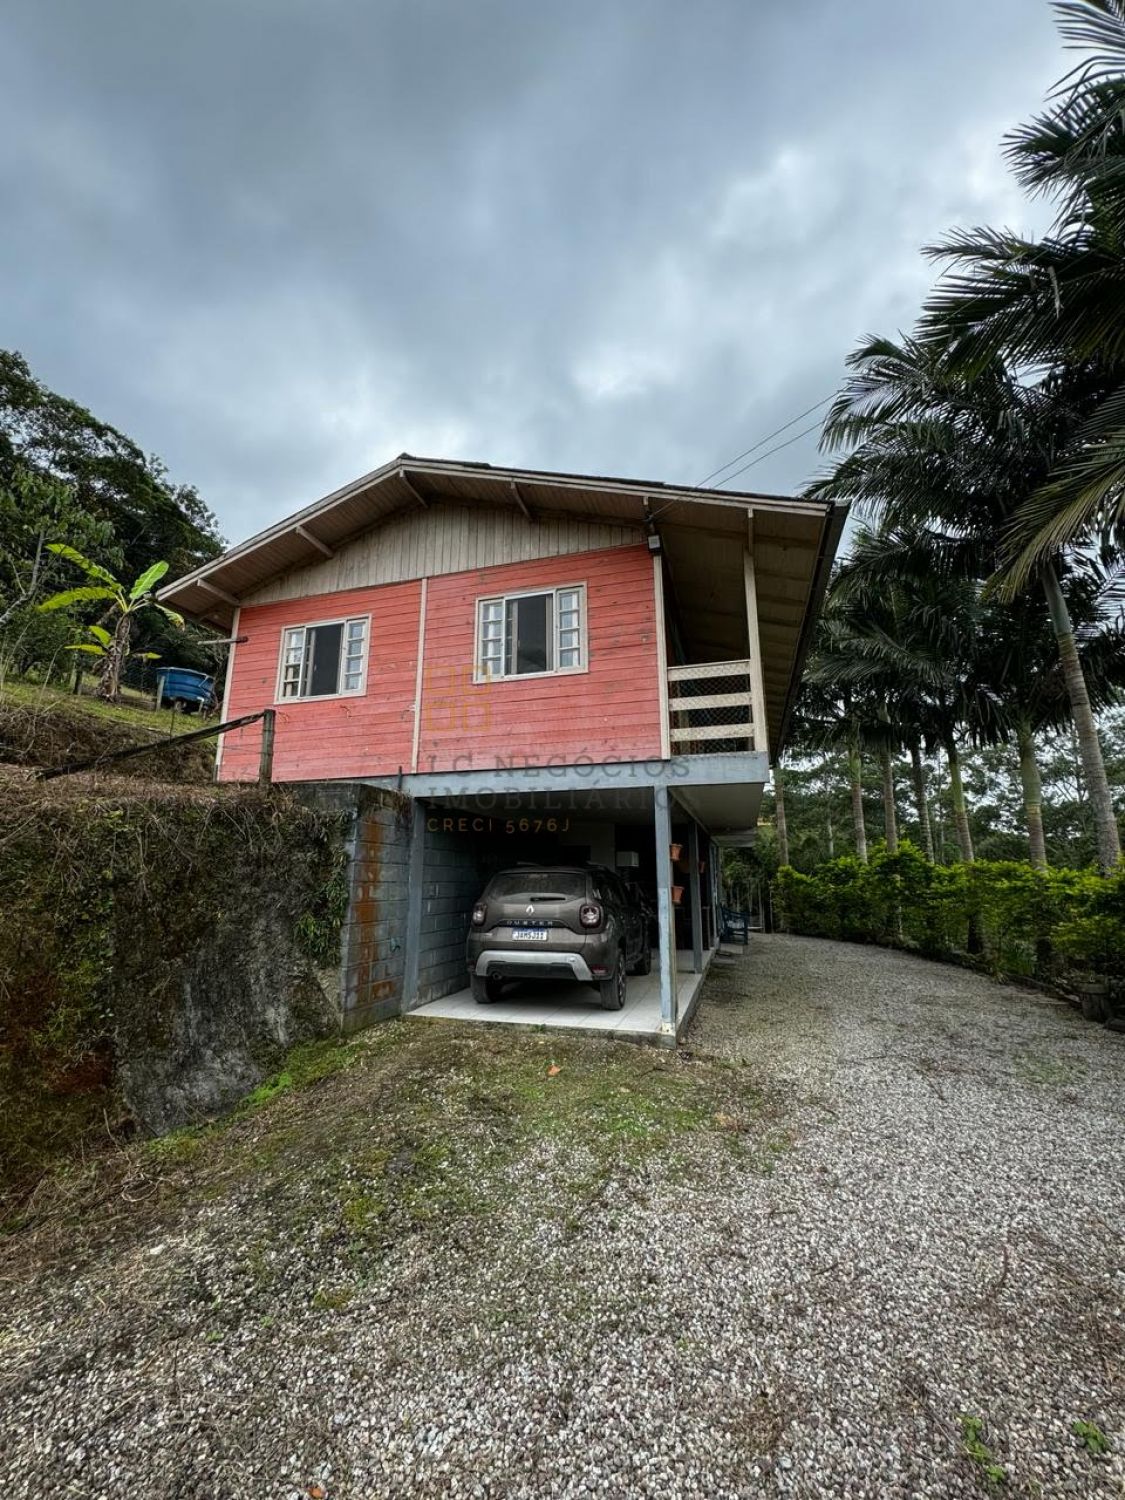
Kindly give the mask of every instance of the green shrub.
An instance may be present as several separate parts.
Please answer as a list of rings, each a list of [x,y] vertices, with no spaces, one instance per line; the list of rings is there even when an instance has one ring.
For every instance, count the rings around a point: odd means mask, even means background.
[[[1058,951],[1078,970],[1102,976],[1120,978],[1125,976],[1125,924],[1118,918],[1106,913],[1094,913],[1061,922],[1054,930],[1054,942]]]
[[[893,855],[877,844],[866,866],[850,855],[827,862],[809,876],[783,867],[774,884],[775,905],[786,928],[792,932],[852,941],[901,944],[936,958],[961,956],[969,952],[971,931],[979,938],[984,960],[994,972],[1064,978],[1078,969],[1125,978],[1125,869],[1106,879],[1093,870],[1040,870],[1016,861],[979,861],[972,865],[934,865],[905,840]]]
[[[21,676],[34,672],[48,681],[65,681],[73,671],[74,661],[66,648],[75,638],[78,628],[67,613],[42,614],[34,605],[28,604],[16,609],[0,630],[0,669]]]

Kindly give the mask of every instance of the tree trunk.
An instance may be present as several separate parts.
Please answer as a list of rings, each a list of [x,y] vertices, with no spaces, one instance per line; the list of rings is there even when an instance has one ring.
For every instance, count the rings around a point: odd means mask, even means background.
[[[832,815],[832,793],[831,784],[827,772],[825,772],[824,781],[825,809],[827,845],[827,856],[829,860],[835,859],[835,848],[834,827]]]
[[[129,614],[121,613],[115,626],[112,639],[103,660],[97,696],[108,702],[116,702],[119,694],[120,675],[129,653],[132,623],[132,618]]]
[[[848,770],[850,785],[856,857],[865,865],[868,861],[868,856],[862,792],[862,764],[858,746],[852,745],[848,751]]]
[[[18,611],[21,606],[33,598],[38,589],[38,583],[42,560],[42,556],[46,533],[40,531],[37,538],[36,549],[29,581],[26,587],[20,590],[0,616],[0,629]]]
[[[955,743],[951,738],[945,745],[950,774],[951,794],[954,822],[962,860],[966,863],[974,863],[974,856],[961,772],[959,754]]]
[[[925,769],[919,744],[915,741],[911,746],[912,776],[916,808],[923,844],[927,859],[933,864],[935,857],[934,842],[929,813]]]
[[[773,774],[776,812],[776,828],[779,862],[781,866],[789,866],[789,852],[784,798],[783,777],[780,765],[775,765]]]
[[[947,854],[947,820],[945,814],[945,790],[942,772],[942,764],[939,758],[935,765],[934,772],[935,794],[932,810],[935,847],[935,862],[945,865],[948,863]]]
[[[1043,584],[1055,633],[1079,748],[1080,757],[1094,819],[1098,862],[1104,874],[1111,872],[1121,859],[1121,844],[1100,742],[1075,641],[1068,608],[1053,564],[1048,564],[1043,575]]]
[[[890,748],[884,747],[881,752],[883,783],[883,796],[885,827],[885,836],[888,852],[895,855],[898,851],[898,840],[895,801],[894,766]]]
[[[1020,774],[1028,833],[1030,862],[1036,869],[1046,869],[1048,864],[1042,818],[1042,803],[1041,780],[1030,726],[1022,720],[1017,729]]]

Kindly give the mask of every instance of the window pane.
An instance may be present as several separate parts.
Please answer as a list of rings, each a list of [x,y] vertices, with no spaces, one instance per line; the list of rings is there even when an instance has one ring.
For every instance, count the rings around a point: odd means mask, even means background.
[[[280,696],[284,698],[293,698],[299,696],[301,675],[304,652],[304,628],[287,628],[283,634],[282,676]]]
[[[551,595],[533,595],[514,600],[511,615],[514,621],[511,655],[515,665],[509,668],[517,673],[548,671],[552,666],[550,645],[551,635]]]
[[[581,612],[582,590],[577,588],[560,590],[557,595],[558,605],[558,669],[576,669],[582,667]]]
[[[339,689],[341,643],[343,632],[342,623],[317,627],[306,632],[311,660],[306,675],[305,693],[309,696],[319,696],[336,693]]]
[[[366,625],[366,621],[362,620],[352,620],[348,622],[348,635],[349,641],[358,641],[362,643]]]

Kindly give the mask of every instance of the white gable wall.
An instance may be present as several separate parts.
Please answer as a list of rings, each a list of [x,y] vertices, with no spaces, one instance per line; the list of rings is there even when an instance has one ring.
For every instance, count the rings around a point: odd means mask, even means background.
[[[243,605],[267,603],[342,590],[465,571],[496,565],[638,543],[644,537],[641,527],[585,521],[562,515],[531,521],[515,510],[435,503],[428,508],[400,513],[341,547],[334,557],[322,559],[274,579],[240,601]]]

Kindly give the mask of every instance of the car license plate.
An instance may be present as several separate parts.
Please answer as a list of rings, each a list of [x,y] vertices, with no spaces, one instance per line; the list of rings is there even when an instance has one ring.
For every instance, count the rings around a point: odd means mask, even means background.
[[[536,928],[517,928],[513,930],[513,940],[528,941],[546,941],[548,937],[548,932],[546,928],[540,927]]]

